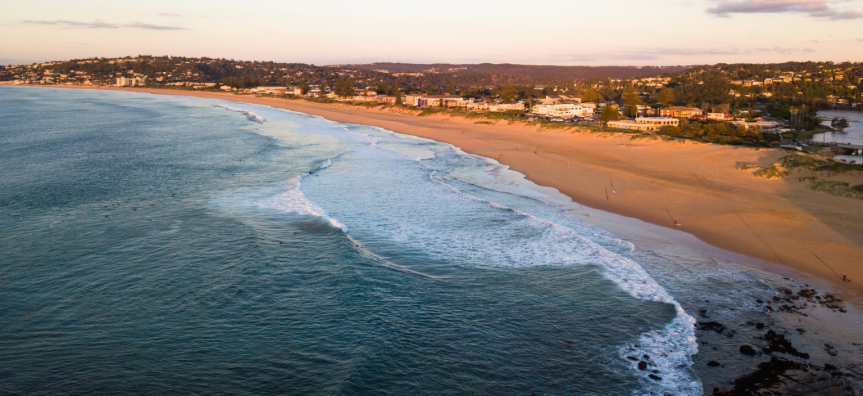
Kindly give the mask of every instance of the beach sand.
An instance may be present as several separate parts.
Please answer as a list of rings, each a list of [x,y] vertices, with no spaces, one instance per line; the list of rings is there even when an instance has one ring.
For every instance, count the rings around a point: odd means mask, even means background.
[[[212,98],[264,105],[321,116],[333,121],[376,126],[399,133],[417,136],[455,145],[467,152],[494,159],[521,173],[537,184],[555,188],[579,204],[689,233],[714,246],[783,266],[772,266],[772,270],[786,267],[830,282],[848,302],[863,307],[863,200],[836,196],[811,190],[800,178],[809,175],[794,173],[780,179],[755,176],[755,171],[776,162],[789,152],[775,149],[736,148],[722,145],[645,138],[633,139],[633,135],[539,128],[521,123],[475,124],[476,120],[443,116],[420,117],[408,110],[392,110],[225,93],[123,88],[130,91]],[[850,172],[838,177],[852,185],[863,184],[862,172]],[[852,282],[841,282],[841,275],[845,273]]]

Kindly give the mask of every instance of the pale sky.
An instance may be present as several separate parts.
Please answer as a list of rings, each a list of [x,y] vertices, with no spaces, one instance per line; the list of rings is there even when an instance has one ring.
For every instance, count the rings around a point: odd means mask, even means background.
[[[154,0],[143,2],[85,0],[28,2],[16,0],[0,0],[0,64],[15,64],[89,57],[112,57],[143,54],[225,58],[323,64],[386,62],[439,63],[506,63],[574,65],[681,65],[745,62],[820,61],[863,61],[863,0],[675,0],[513,1],[439,0],[424,2],[392,1],[323,1],[214,0],[210,1]]]

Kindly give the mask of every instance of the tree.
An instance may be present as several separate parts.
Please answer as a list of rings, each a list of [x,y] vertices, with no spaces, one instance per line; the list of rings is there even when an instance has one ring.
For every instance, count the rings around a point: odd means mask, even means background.
[[[395,104],[401,104],[403,103],[402,94],[401,90],[396,86],[395,86],[390,90],[390,95],[395,97]]]
[[[624,110],[624,115],[635,118],[639,112],[637,107],[640,103],[640,98],[638,94],[632,86],[628,86],[625,90],[622,96],[623,101],[625,105]]]
[[[309,84],[304,82],[300,87],[301,93],[304,95],[308,94],[308,93],[311,89],[310,85]]]
[[[352,79],[345,77],[336,80],[334,92],[337,96],[342,97],[350,97],[354,96],[354,84]]]
[[[658,93],[656,97],[659,102],[666,106],[674,101],[674,94],[672,89],[668,88],[664,88]]]
[[[848,127],[849,125],[848,121],[844,118],[836,117],[831,122],[831,127],[844,133],[844,129]]]
[[[597,100],[598,99],[598,95],[596,91],[592,88],[588,86],[583,92],[581,96],[582,101],[585,102],[593,102]]]
[[[670,125],[662,127],[659,131],[659,134],[663,135],[672,136],[676,136],[680,134],[681,132],[680,128],[676,126]]]
[[[515,87],[511,84],[506,84],[500,92],[501,99],[506,103],[512,103],[516,99],[517,95],[517,91]]]
[[[619,110],[617,105],[612,103],[607,103],[602,112],[600,118],[600,120],[603,125],[607,124],[607,122],[617,120],[619,117]]]

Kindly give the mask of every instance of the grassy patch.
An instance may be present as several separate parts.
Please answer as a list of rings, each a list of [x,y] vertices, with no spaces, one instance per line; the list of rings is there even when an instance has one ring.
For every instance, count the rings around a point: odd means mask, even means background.
[[[848,182],[825,180],[814,177],[810,177],[806,179],[810,182],[809,186],[812,190],[824,192],[836,196],[859,199],[863,199],[863,185],[850,186]]]
[[[754,176],[763,177],[769,179],[778,178],[782,178],[788,174],[789,172],[781,170],[776,164],[772,164],[771,166],[765,167],[758,171],[754,172]]]
[[[494,123],[496,122],[488,121],[477,121],[473,123],[475,124],[492,125],[496,124]]]
[[[815,172],[827,172],[833,174],[837,174],[852,171],[863,171],[863,166],[856,164],[851,164],[830,159],[821,159],[811,155],[805,155],[796,154],[782,157],[780,161],[785,168],[795,168],[802,167]]]

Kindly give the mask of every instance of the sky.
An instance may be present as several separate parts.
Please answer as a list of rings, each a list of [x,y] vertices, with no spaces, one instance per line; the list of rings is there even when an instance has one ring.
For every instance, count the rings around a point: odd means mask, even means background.
[[[437,0],[432,2],[311,0],[301,1],[237,0],[184,1],[152,0],[145,2],[82,0],[74,1],[45,0],[35,3],[13,0],[0,0],[0,64],[18,64],[79,58],[133,56],[145,54],[306,63],[321,65],[381,62],[436,63],[507,63],[569,65],[685,65],[748,62],[767,63],[790,61],[863,61],[863,0],[605,0],[533,1]]]

